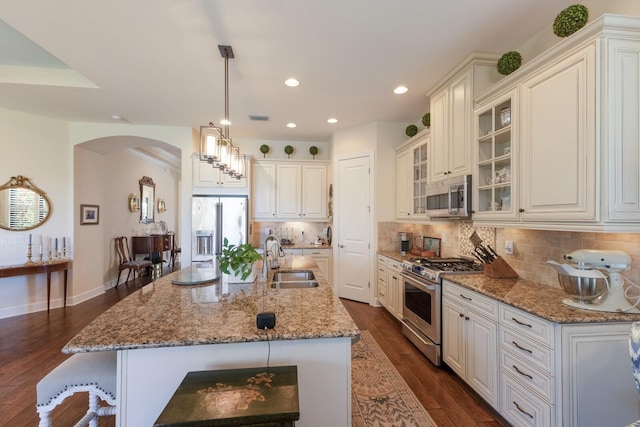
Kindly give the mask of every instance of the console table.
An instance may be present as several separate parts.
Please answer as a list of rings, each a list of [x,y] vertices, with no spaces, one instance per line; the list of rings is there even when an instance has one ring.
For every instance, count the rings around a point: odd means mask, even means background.
[[[71,265],[71,260],[66,260],[64,261],[47,264],[17,265],[13,266],[0,267],[0,278],[46,273],[47,277],[47,312],[50,308],[51,273],[64,271],[64,307],[66,307],[68,270]]]
[[[132,253],[133,257],[140,254],[148,255],[150,261],[152,259],[153,252],[158,252],[160,255],[160,264],[163,264],[164,251],[171,251],[172,247],[172,242],[173,234],[150,234],[152,235],[138,236],[131,236],[132,246]]]

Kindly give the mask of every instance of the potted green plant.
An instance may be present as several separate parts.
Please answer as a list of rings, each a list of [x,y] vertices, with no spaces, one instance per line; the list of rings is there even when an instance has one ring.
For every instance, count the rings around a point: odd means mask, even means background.
[[[406,129],[406,135],[410,137],[411,137],[415,136],[418,132],[418,129],[416,125],[408,125]]]
[[[560,37],[566,37],[581,29],[587,23],[589,15],[588,7],[580,4],[576,4],[568,7],[559,13],[555,19],[553,25],[553,33]]]
[[[309,150],[310,154],[314,157],[312,158],[315,159],[315,157],[318,153],[319,150],[318,150],[317,146],[311,146]]]
[[[261,256],[251,244],[247,243],[239,245],[230,244],[227,238],[224,238],[222,252],[217,256],[220,270],[224,273],[230,275],[229,282],[246,281],[253,281],[254,277],[250,278],[255,271],[254,266],[256,262],[262,258]]]
[[[500,58],[497,63],[497,70],[500,74],[505,75],[510,74],[519,68],[522,62],[522,57],[520,53],[516,51],[509,51]]]

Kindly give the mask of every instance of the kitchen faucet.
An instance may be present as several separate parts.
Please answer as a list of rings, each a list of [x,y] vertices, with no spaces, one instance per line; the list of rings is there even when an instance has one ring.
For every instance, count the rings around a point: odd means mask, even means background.
[[[267,281],[269,269],[275,269],[279,268],[278,257],[282,250],[279,239],[274,234],[270,233],[266,238],[264,242],[264,249],[263,272],[263,276]],[[275,241],[275,244],[272,245],[272,250],[269,250],[268,245],[268,241]],[[269,259],[269,251],[273,259],[270,264]],[[273,248],[275,245],[275,253]]]

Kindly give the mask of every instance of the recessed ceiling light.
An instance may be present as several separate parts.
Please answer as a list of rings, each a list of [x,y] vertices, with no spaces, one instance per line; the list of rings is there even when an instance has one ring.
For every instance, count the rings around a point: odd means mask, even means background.
[[[327,121],[328,123],[333,124],[337,123],[338,120],[335,118],[329,118]]]
[[[407,92],[408,90],[408,88],[404,86],[397,86],[399,87],[395,88],[393,92],[396,94],[403,94]]]
[[[291,122],[292,123],[288,123],[286,126],[289,128],[296,128],[297,125],[295,123]]]
[[[117,121],[121,121],[123,120],[121,116],[117,115],[112,115],[111,118],[112,120]]]
[[[296,87],[300,84],[298,80],[294,78],[290,78],[286,80],[285,81],[285,85],[289,86],[290,87]]]

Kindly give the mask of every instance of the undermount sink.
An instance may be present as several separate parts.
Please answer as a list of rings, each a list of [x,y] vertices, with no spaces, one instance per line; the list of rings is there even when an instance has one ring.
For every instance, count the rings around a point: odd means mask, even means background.
[[[319,286],[318,282],[314,280],[309,280],[305,281],[296,281],[276,282],[272,282],[271,287],[278,289],[285,289],[308,288],[313,288]]]
[[[309,288],[318,287],[319,285],[313,272],[309,270],[297,270],[295,271],[278,271],[274,273],[273,280],[271,287],[274,288],[286,289],[301,288]]]
[[[309,270],[294,270],[290,271],[278,271],[274,273],[273,280],[275,282],[283,282],[300,281],[304,281],[315,280],[315,276],[313,272]]]

